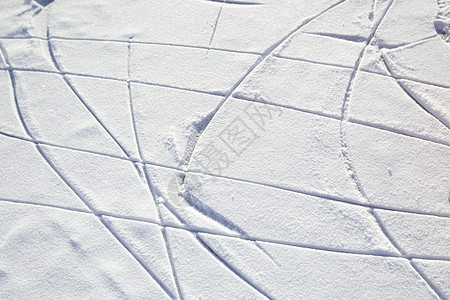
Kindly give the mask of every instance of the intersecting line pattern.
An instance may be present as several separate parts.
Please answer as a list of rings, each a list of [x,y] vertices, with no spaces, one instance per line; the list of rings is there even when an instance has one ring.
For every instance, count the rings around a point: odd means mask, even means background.
[[[27,37],[45,40],[48,42],[50,52],[57,71],[38,70],[22,68],[13,68],[8,61],[6,52],[2,46],[3,55],[6,61],[11,81],[18,114],[24,128],[30,139],[3,132],[0,133],[6,136],[34,143],[40,154],[65,183],[70,187],[90,211],[85,211],[59,206],[28,202],[15,199],[0,199],[4,202],[12,202],[51,208],[64,209],[79,213],[89,213],[95,215],[101,222],[113,235],[133,256],[170,297],[175,297],[152,271],[148,269],[135,253],[123,242],[103,220],[101,216],[108,216],[157,224],[163,228],[170,227],[187,230],[195,235],[198,241],[203,244],[197,233],[207,233],[228,236],[224,233],[197,228],[185,223],[174,211],[167,207],[184,225],[178,226],[162,224],[161,218],[158,206],[155,201],[160,219],[159,222],[146,219],[115,215],[95,210],[71,185],[57,169],[39,145],[44,145],[88,153],[95,155],[102,155],[130,161],[138,171],[142,168],[144,176],[144,180],[147,184],[154,201],[156,200],[145,166],[147,164],[171,169],[186,173],[195,173],[269,187],[286,190],[293,192],[322,197],[334,201],[339,201],[369,208],[373,214],[373,209],[382,209],[394,211],[437,216],[446,218],[450,217],[446,214],[431,213],[386,207],[381,205],[358,203],[348,199],[342,199],[328,195],[317,194],[303,191],[299,191],[257,182],[242,179],[210,174],[166,166],[153,162],[143,161],[137,133],[131,96],[130,83],[137,83],[153,85],[176,89],[223,96],[224,97],[213,114],[212,121],[219,110],[230,97],[244,101],[256,101],[252,99],[232,94],[242,82],[262,63],[270,56],[291,60],[304,61],[309,63],[326,65],[338,68],[352,69],[353,74],[350,80],[349,88],[357,72],[373,72],[359,70],[359,62],[362,57],[364,49],[354,68],[338,65],[282,56],[274,53],[282,43],[298,32],[300,28],[347,0],[342,0],[295,28],[280,40],[271,46],[263,53],[259,53],[224,49],[207,47],[146,42],[114,40],[88,39],[57,37],[51,37],[47,29],[47,38],[37,37]],[[35,139],[22,116],[15,91],[14,72],[21,71],[52,73],[61,74],[68,85],[77,97],[87,108],[93,116],[123,151],[125,156],[116,156],[108,154],[58,145]],[[129,53],[131,43],[137,43],[163,45],[170,47],[186,47],[219,51],[260,55],[258,61],[251,66],[244,76],[225,94],[221,94],[146,82],[135,81],[130,79]],[[84,102],[65,77],[65,75],[74,75],[121,81],[127,81],[133,120],[133,128],[139,152],[139,160],[132,159],[122,146],[95,114]],[[72,40],[86,40],[102,42],[113,42],[128,43],[128,76],[127,80],[100,76],[63,72],[55,59],[51,45],[51,39]],[[236,236],[231,236],[253,242],[257,241],[301,247],[324,251],[362,255],[403,258],[409,260],[414,268],[436,294],[442,298],[428,279],[421,274],[410,259],[429,259],[450,260],[446,258],[429,256],[411,256],[401,250],[393,239],[387,235],[393,246],[400,250],[401,256],[375,254],[368,252],[349,250],[343,250],[260,238]],[[431,138],[412,133],[397,132],[389,128],[363,122],[346,119],[344,109],[341,118],[318,112],[271,103],[266,104],[288,109],[292,109],[325,117],[340,120],[342,125],[345,122],[351,122],[431,142],[446,146],[450,146],[447,142],[435,140]],[[225,261],[219,257],[221,261],[228,269],[262,294],[269,298],[267,294],[242,274],[235,270]],[[164,233],[166,249],[169,257],[174,278],[177,286],[179,297],[183,297],[178,284],[167,239]],[[397,77],[393,75],[377,74],[383,76],[388,76],[397,79],[404,79],[445,88],[450,87],[422,81],[414,78]],[[367,41],[368,45],[378,26],[395,0],[392,0],[379,22],[373,29],[371,36]],[[383,224],[375,215],[382,230],[386,234]],[[357,184],[364,196],[360,183]],[[213,251],[208,247],[202,244],[209,251]],[[216,258],[218,253],[212,253]],[[343,108],[346,104],[344,99]]]

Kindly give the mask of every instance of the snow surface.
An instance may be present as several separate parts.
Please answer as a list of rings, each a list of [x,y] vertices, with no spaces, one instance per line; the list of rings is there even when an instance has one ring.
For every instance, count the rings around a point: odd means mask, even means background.
[[[446,0],[226,0],[118,1],[21,0],[0,2],[0,299],[450,299],[450,2]]]

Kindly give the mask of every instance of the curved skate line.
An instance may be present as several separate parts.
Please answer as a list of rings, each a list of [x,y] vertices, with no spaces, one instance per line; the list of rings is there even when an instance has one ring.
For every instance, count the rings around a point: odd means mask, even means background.
[[[209,218],[230,230],[235,232],[239,234],[239,236],[246,238],[250,238],[249,234],[239,226],[206,204],[199,199],[190,192],[185,191],[184,196],[184,200],[192,207],[197,211],[203,215]],[[256,247],[264,253],[272,262],[278,266],[280,266],[276,260],[256,241],[255,242]],[[186,224],[186,222],[183,223]]]
[[[140,161],[143,161],[143,156],[138,135],[137,127],[135,118],[135,114],[132,97],[130,77],[131,71],[131,42],[132,38],[131,37],[128,44],[127,71],[127,84],[129,99],[132,122],[133,127],[132,127],[134,135]],[[161,226],[161,230],[163,237],[164,246],[167,253],[172,274],[177,292],[177,296],[181,299],[183,299],[183,297],[178,280],[178,277],[175,271],[172,253],[170,249],[169,243],[166,232],[165,228]],[[143,166],[144,180],[152,196],[154,204],[157,210],[159,222],[162,226],[162,220],[160,208],[157,202],[155,194],[151,184],[150,179],[147,172],[145,164]]]
[[[347,0],[342,0],[335,3],[318,14],[304,21],[299,25],[278,41],[269,47],[247,71],[232,87],[227,93],[224,98],[210,115],[210,117],[205,126],[197,135],[194,139],[192,143],[191,149],[189,149],[186,161],[184,164],[187,170],[182,172],[186,175],[191,172],[189,169],[192,157],[201,136],[212,122],[214,118],[225,103],[232,95],[235,91],[248,76],[250,76],[255,69],[269,58],[278,48],[282,44],[303,27],[309,23],[345,1]],[[211,209],[200,210],[198,205],[192,207],[205,216],[211,219],[211,211],[213,211],[215,216],[218,214]],[[270,258],[274,262],[278,265],[278,264],[267,252],[262,246],[255,242],[256,246]],[[222,217],[222,222],[212,218],[215,222],[231,224],[231,222],[224,217]],[[199,200],[196,202],[202,204],[201,207],[206,205]],[[245,231],[241,233],[245,235]]]
[[[90,108],[87,105],[78,94],[75,89],[67,79],[64,73],[60,67],[54,55],[50,40],[49,30],[47,30],[47,35],[49,51],[56,69],[58,70],[63,77],[66,83],[78,98],[84,105],[88,110],[100,124],[110,135],[128,157],[130,158],[128,154],[125,150],[109,131],[106,127]],[[182,298],[181,290],[179,286],[172,260],[172,257],[166,234],[163,227],[162,233],[164,238],[165,246],[171,265],[172,272],[176,284],[179,295]],[[149,176],[145,167],[143,169],[144,179],[149,189],[155,203],[158,213],[161,222],[161,216],[159,207],[156,201],[156,197],[153,189],[151,185]],[[132,112],[133,117],[132,119],[134,123],[133,127],[140,157],[141,162],[142,160],[142,152],[139,141],[136,129],[136,126],[134,118],[134,112]],[[127,83],[128,87],[130,87],[130,81],[128,78]],[[134,161],[134,163],[139,174],[140,174],[138,167]],[[251,286],[256,289],[252,283],[246,282]],[[131,96],[131,90],[129,90],[130,98]],[[186,223],[182,221],[185,225]],[[169,290],[166,288],[167,292]],[[204,244],[201,245],[204,246]]]
[[[450,218],[450,213],[441,213],[426,211],[421,211],[410,209],[400,209],[395,207],[382,205],[378,205],[358,202],[354,200],[329,195],[320,193],[303,190],[296,190],[281,186],[233,177],[208,173],[199,171],[191,171],[192,174],[203,175],[225,179],[243,183],[257,185],[263,187],[276,189],[310,196],[323,198],[332,201],[344,203],[356,206],[385,210],[403,213],[411,213],[419,215],[424,215]],[[0,131],[0,135],[26,142],[43,145],[56,148],[76,151],[92,155],[98,155],[126,161],[131,161],[128,159],[120,156],[116,156],[77,148],[62,146],[44,141],[38,140],[33,141],[32,139],[18,136],[13,134],[7,133]],[[163,168],[175,171],[183,172],[183,170],[175,167],[170,166],[147,161],[143,161],[142,164]]]
[[[446,123],[446,122],[429,110],[424,106],[410,94],[410,92],[399,82],[399,78],[395,75],[392,69],[387,62],[389,59],[381,50],[376,43],[378,50],[380,51],[381,55],[381,60],[385,66],[390,76],[390,77],[394,78],[396,83],[409,98],[410,98],[420,107],[427,113],[430,115],[447,128],[450,129],[450,128]],[[391,60],[393,65],[394,65],[394,61]]]
[[[249,286],[262,295],[268,299],[272,299],[267,293],[249,278],[245,276],[237,270],[227,261],[209,247],[206,243],[201,236],[198,235],[198,231],[183,219],[169,204],[163,203],[163,204],[176,218],[180,222],[186,226],[189,233],[193,234],[199,244],[214,257],[231,272]]]
[[[365,47],[361,50],[360,55],[357,60],[349,81],[343,103],[340,126],[341,151],[344,159],[344,165],[348,172],[351,180],[360,194],[367,202],[371,203],[370,199],[365,193],[356,171],[354,164],[350,157],[348,142],[346,138],[346,132],[344,126],[348,119],[348,110],[351,92],[360,66],[361,61],[364,56],[366,48],[369,46],[376,33],[377,29],[388,13],[395,0],[391,0],[378,22],[374,23],[372,29],[371,33],[368,38]],[[407,253],[403,250],[384,225],[383,221],[374,210],[372,207],[369,211],[375,219],[380,229],[391,244],[401,255],[402,257],[407,259],[413,269],[439,298],[444,299],[444,297],[436,287],[422,271],[413,263],[411,259],[407,257]],[[371,14],[373,15],[374,13],[375,6],[373,6]]]
[[[225,99],[220,105],[220,106],[223,105],[223,104],[230,96],[237,87],[240,83],[245,79],[242,79],[242,81],[238,83],[238,85],[236,86],[235,87],[230,93],[230,95],[226,98]],[[248,76],[251,71],[258,65],[263,61],[266,59],[264,58],[263,58],[259,60],[252,70],[250,70],[249,74],[248,72],[246,76]],[[217,111],[221,108],[219,107],[216,111],[215,113],[217,113]],[[271,54],[269,53],[267,56],[268,56]],[[272,52],[275,50],[274,48]],[[195,144],[194,147],[195,149]],[[286,38],[288,38],[287,36]]]
[[[267,49],[263,54],[249,69],[244,76],[239,79],[228,92],[223,100],[219,104],[211,116],[206,125],[195,138],[188,155],[187,160],[184,164],[186,167],[186,171],[184,171],[185,177],[190,172],[189,168],[192,156],[199,140],[202,134],[207,128],[217,114],[220,109],[224,104],[232,95],[234,92],[241,84],[255,69],[269,58],[277,49],[277,48],[303,27],[309,23],[345,1],[347,0],[342,0],[337,2],[313,17],[308,19],[291,31],[281,39]],[[267,297],[269,297],[262,290],[256,287],[254,283],[238,272],[224,260],[220,259],[221,262],[230,270],[258,291]],[[215,256],[219,257],[218,254],[212,251],[199,236],[196,236],[201,245],[213,252],[214,257]],[[255,245],[267,256],[278,265],[270,255],[255,241]],[[189,225],[180,218],[176,212],[171,209],[168,205],[164,205],[184,224]],[[197,206],[193,207],[202,214],[209,218],[212,217],[206,212],[210,212],[209,210],[205,211],[199,210]],[[230,222],[224,218],[226,223],[230,224]],[[220,223],[222,222],[212,219],[215,221]]]
[[[396,134],[418,139],[445,146],[450,146],[450,143],[445,140],[420,134],[413,131],[406,130],[402,132],[393,130],[393,128],[380,124],[362,121],[363,120],[348,120],[348,122],[389,132]],[[74,75],[79,77],[94,78],[105,80],[112,80],[122,82],[128,82],[161,87],[183,91],[188,91],[208,95],[219,96],[218,94],[205,91],[196,90],[172,86],[132,80],[119,79],[111,77],[65,72],[66,75]],[[266,105],[299,111],[327,118],[332,118],[340,121],[340,117],[312,110],[274,103],[265,102]],[[57,147],[71,149],[77,149],[81,151],[89,152],[107,156],[116,157],[134,162],[147,163],[133,158],[127,158],[117,155],[99,152],[97,151],[53,144]],[[285,57],[274,54],[273,56],[282,59],[297,61],[302,61],[308,63],[343,68],[352,70],[353,68],[346,66],[331,65],[326,63],[311,61],[298,58]],[[30,72],[54,74],[61,74],[56,71],[38,70],[26,68],[10,68],[14,71],[22,72]],[[398,79],[403,79],[418,83],[421,83],[426,85],[449,89],[450,87],[401,76],[397,76]],[[253,102],[256,100],[234,93],[233,99]],[[379,76],[385,76],[393,79],[390,75],[377,73],[372,71],[362,70],[360,68],[359,72],[370,73]],[[10,70],[7,68],[0,68],[0,70]],[[41,141],[41,143],[52,144],[48,142]]]
[[[165,293],[170,297],[173,295],[166,288],[159,280],[151,270],[147,268],[143,262],[140,259],[121,239],[108,225],[104,220],[99,212],[95,208],[91,206],[89,202],[83,198],[83,197],[70,183],[65,177],[56,167],[47,155],[42,149],[39,143],[35,142],[36,148],[40,155],[49,166],[58,176],[64,183],[80,200],[85,206],[89,209],[90,213],[97,217],[100,222],[117,241],[118,243],[122,245],[139,264],[156,283],[160,286],[161,290]],[[22,126],[28,136],[34,141],[36,141],[33,134],[30,131],[24,118],[18,101],[16,89],[16,85],[14,75],[12,70],[9,70],[9,75],[11,82],[12,90],[14,97],[15,104],[19,119]],[[7,52],[0,43],[0,49],[5,59],[6,64],[10,67],[10,63],[8,59]]]
[[[206,131],[207,128],[227,100],[232,97],[234,92],[242,83],[255,69],[269,58],[278,48],[282,44],[303,27],[309,23],[345,1],[347,0],[341,0],[332,5],[316,15],[308,19],[303,22],[274,44],[269,47],[247,71],[233,86],[227,93],[223,100],[219,104],[207,122],[206,125],[195,138],[192,144],[191,148],[188,152],[187,160],[184,164],[186,167],[186,171],[184,171],[185,177],[190,172],[189,170],[191,159],[202,133]],[[278,265],[278,264],[255,240],[255,245],[267,256]],[[198,210],[198,205],[193,207],[202,214],[211,219],[211,215],[207,213],[211,211]],[[223,260],[222,262],[232,271],[237,274],[233,267]],[[229,224],[231,223],[225,218],[222,220]],[[255,288],[257,288],[251,283],[246,280],[246,282],[250,284]],[[244,281],[245,277],[239,275]],[[203,239],[200,244],[204,245]],[[212,219],[215,221],[220,223],[222,222]],[[219,254],[215,253],[213,254],[217,256]],[[262,291],[258,289],[259,292],[263,293]],[[176,213],[171,210],[174,215]],[[180,222],[185,223],[181,219]],[[196,238],[200,239],[202,238],[198,237]]]
[[[192,148],[190,151],[191,155],[188,156],[187,160],[184,164],[186,167],[186,173],[190,173],[189,169],[191,161],[192,156],[197,146],[199,140],[208,127],[212,122],[214,118],[227,100],[232,97],[232,95],[247,77],[251,75],[254,70],[271,56],[277,49],[277,48],[303,27],[324,14],[335,7],[348,0],[340,0],[327,8],[318,14],[304,21],[281,39],[272,45],[267,49],[263,53],[259,58],[247,71],[231,88],[227,93],[222,101],[218,105],[216,109],[212,112],[211,116],[206,125],[199,133],[194,140]]]
[[[193,152],[201,135],[206,129],[214,117],[226,101],[230,98],[232,94],[240,85],[252,72],[257,67],[269,57],[282,43],[288,39],[301,28],[336,6],[346,1],[347,0],[341,0],[321,12],[315,16],[306,20],[300,25],[295,28],[280,40],[268,48],[258,60],[246,73],[229,91],[213,113],[206,125],[200,133],[195,139],[186,163],[187,169],[185,175],[189,172],[189,166]],[[237,271],[216,253],[212,253],[215,257],[219,257],[221,262],[231,271],[249,285],[262,294],[269,298],[265,293],[252,282]],[[167,205],[165,205],[184,225],[191,226],[180,218],[178,214]],[[211,252],[211,250],[197,234],[196,237],[204,248]],[[270,258],[274,259],[255,241],[256,246]],[[211,216],[205,215],[203,211],[198,211],[201,213],[210,218]],[[148,176],[146,170],[144,170],[147,178]],[[213,219],[214,221],[218,221]]]
[[[126,150],[108,129],[90,107],[83,100],[74,87],[67,78],[65,74],[62,70],[54,54],[54,53],[49,32],[49,28],[47,25],[47,40],[49,52],[51,56],[53,64],[63,78],[66,84],[95,119],[109,135],[133,164],[137,172],[139,177],[143,179],[149,190],[158,213],[159,219],[161,223],[161,217],[158,205],[154,196],[152,188],[144,165],[142,174],[137,162],[132,160],[130,154]],[[142,154],[137,137],[136,127],[132,102],[130,83],[128,78],[127,83],[133,127],[136,140],[136,145],[138,149],[140,161],[142,161]],[[174,274],[173,267],[172,257],[168,248],[165,231],[162,230],[165,247],[170,263],[175,283],[179,292],[177,280]],[[171,298],[174,298],[168,287],[152,272],[153,278],[163,289]],[[128,65],[128,77],[130,76],[130,41],[128,44],[128,55],[127,59]]]
[[[213,230],[195,227],[193,225],[189,230],[186,226],[173,224],[162,225],[155,220],[143,218],[137,218],[112,214],[105,212],[99,212],[99,215],[109,217],[125,220],[136,221],[156,225],[160,227],[179,229],[187,231],[191,233],[202,233],[239,239],[244,241],[255,242],[262,242],[270,244],[289,246],[293,247],[340,254],[358,255],[383,258],[408,259],[419,259],[450,262],[450,256],[441,256],[435,255],[431,256],[423,255],[410,255],[403,257],[399,254],[395,255],[386,253],[379,253],[367,251],[361,251],[349,249],[340,249],[309,244],[298,243],[281,240],[259,237],[244,237]],[[85,210],[81,209],[56,205],[44,203],[34,202],[8,198],[0,198],[0,202],[27,205],[33,207],[38,207],[46,209],[58,209],[74,213],[93,214],[87,209]]]
[[[85,107],[94,118],[108,134],[117,145],[133,164],[139,177],[144,177],[144,180],[150,191],[153,198],[152,190],[149,182],[147,177],[142,175],[140,171],[139,167],[136,161],[132,161],[130,154],[126,150],[119,142],[103,123],[100,119],[81,97],[78,93],[75,88],[70,82],[67,78],[61,67],[56,59],[52,45],[49,30],[49,25],[47,22],[47,34],[46,38],[49,52],[53,63],[55,67],[63,78],[66,84]],[[172,298],[174,297],[165,284],[159,280],[155,274],[145,266],[144,268],[169,296]],[[135,129],[134,116],[132,108],[131,97],[130,83],[128,81],[127,86],[129,91],[130,101],[130,107],[132,115],[133,125],[133,129]],[[129,55],[130,48],[130,44],[128,44],[128,75],[130,74]],[[131,249],[128,248],[120,239],[115,233],[114,235],[124,246],[131,254]],[[159,208],[156,203],[156,199],[153,199],[157,209],[159,214]],[[139,262],[144,266],[138,257],[132,253]],[[102,222],[106,227],[106,223],[101,219]],[[144,167],[144,173],[146,176],[145,167]],[[142,161],[142,157],[140,154],[140,158]],[[170,259],[170,255],[168,254]],[[167,244],[166,249],[167,251]]]

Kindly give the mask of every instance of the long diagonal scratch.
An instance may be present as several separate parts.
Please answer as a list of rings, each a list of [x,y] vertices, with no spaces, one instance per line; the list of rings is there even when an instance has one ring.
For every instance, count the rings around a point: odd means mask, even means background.
[[[128,77],[127,84],[129,99],[131,114],[132,118],[133,130],[136,144],[138,149],[139,158],[142,162],[143,158],[142,147],[141,147],[137,129],[136,121],[135,116],[135,112],[133,104],[130,79],[131,69],[131,37],[128,46],[127,69]],[[172,253],[171,252],[165,229],[166,228],[162,227],[162,231],[164,246],[169,259],[170,266],[172,275],[177,289],[178,297],[183,300],[183,298],[174,266]],[[162,223],[161,212],[147,172],[144,164],[143,167],[144,180],[151,194],[153,201],[158,213],[158,218],[161,225]]]
[[[148,274],[161,288],[167,295],[172,296],[170,292],[166,288],[159,280],[151,270],[146,267],[143,263],[136,255],[133,251],[131,251],[115,233],[105,222],[102,217],[95,208],[91,206],[89,202],[75,189],[65,177],[58,169],[49,158],[40,145],[36,143],[36,148],[38,152],[45,161],[64,183],[80,200],[89,210],[93,215],[95,215],[100,222],[110,233],[130,254]],[[34,135],[30,131],[24,118],[18,101],[14,74],[12,70],[10,70],[10,76],[12,89],[17,112],[19,117],[20,122],[29,137],[34,141],[35,141]],[[6,51],[0,43],[0,48],[2,53],[5,58],[7,66],[11,66]]]
[[[91,114],[116,143],[129,159],[131,159],[130,152],[129,154],[126,150],[119,142],[102,122],[96,115],[92,109],[86,104],[67,78],[65,74],[62,70],[58,63],[54,54],[53,48],[51,44],[51,40],[49,32],[49,28],[47,26],[47,40],[49,52],[51,56],[53,64],[55,65],[55,67],[63,77],[64,80],[69,87],[72,91]],[[136,126],[132,104],[131,98],[130,77],[130,58],[131,44],[129,40],[128,45],[128,51],[127,62],[128,68],[127,73],[128,75],[127,86],[130,99],[130,107],[132,115],[133,127],[135,135],[139,153],[140,158],[142,161],[142,155],[137,137]],[[133,254],[137,261],[151,274],[153,278],[170,297],[173,298],[172,294],[169,290],[156,276],[153,272],[143,265],[143,264],[137,256]],[[137,162],[133,161],[133,164],[138,175],[146,181],[151,193],[152,191],[144,166],[144,176],[141,171]],[[131,250],[122,243],[114,232],[113,234],[124,246],[131,254]],[[155,198],[154,201],[159,214],[159,210]],[[106,225],[102,219],[102,224]],[[165,236],[164,230],[163,232],[164,238]],[[153,199],[154,197],[153,193],[152,195]],[[167,251],[167,244],[166,249]],[[172,261],[171,264],[172,267]]]
[[[340,254],[345,254],[360,255],[374,257],[387,257],[399,259],[420,259],[446,261],[450,261],[450,256],[440,256],[414,255],[410,255],[403,257],[399,254],[376,253],[368,251],[361,251],[349,249],[343,249],[306,244],[274,239],[259,237],[244,237],[217,231],[205,228],[200,228],[194,227],[188,228],[184,225],[168,224],[161,224],[154,220],[142,218],[118,215],[105,212],[99,212],[99,216],[111,217],[124,220],[136,221],[156,225],[165,228],[171,228],[184,230],[190,233],[204,233],[218,236],[229,237],[251,242],[261,242],[278,245],[282,245],[328,252]],[[0,198],[0,202],[27,205],[31,207],[37,207],[47,209],[58,209],[74,213],[91,214],[93,213],[87,209],[85,210],[57,205],[6,198]],[[441,218],[450,218],[450,216],[437,216]]]
[[[401,209],[391,206],[363,203],[350,199],[338,197],[327,194],[303,190],[293,189],[267,183],[243,179],[241,178],[227,176],[214,174],[198,171],[191,171],[192,174],[202,175],[249,184],[256,185],[267,188],[287,191],[289,192],[323,198],[332,201],[349,204],[355,206],[385,210],[404,213],[411,213],[419,215],[443,217],[450,217],[450,214],[446,213],[441,213],[429,211],[423,211],[411,209]],[[31,138],[20,137],[13,134],[2,132],[0,130],[0,135],[10,138],[16,139],[25,142],[32,143],[36,145],[45,145],[45,146],[76,151],[92,155],[98,155],[126,161],[135,162],[126,158],[118,156],[114,156],[107,154],[99,153],[76,148],[62,146],[38,140],[33,141]],[[169,170],[183,172],[183,170],[175,167],[148,161],[143,161],[142,164],[163,168]]]
[[[430,115],[439,122],[447,128],[450,128],[447,124],[431,111],[428,109],[413,97],[409,91],[403,86],[399,80],[399,79],[394,73],[391,66],[387,63],[388,58],[385,53],[384,53],[379,49],[377,44],[377,48],[381,54],[381,60],[386,68],[390,76],[390,77],[394,78],[397,84],[407,96],[411,99],[422,109],[428,114]]]
[[[238,271],[224,259],[210,248],[205,242],[195,229],[178,214],[169,203],[162,203],[176,218],[180,222],[185,225],[190,233],[193,234],[196,239],[200,244],[204,248],[210,253],[222,264],[230,271],[233,273],[244,282],[258,292],[263,295],[267,298],[271,299],[271,297],[259,287],[250,279],[246,277]]]
[[[218,105],[213,112],[211,117],[204,128],[196,137],[193,144],[191,153],[193,153],[202,134],[207,128],[219,111],[224,104],[230,98],[234,92],[242,83],[259,65],[265,61],[275,52],[278,47],[303,27],[335,7],[348,0],[340,0],[327,8],[318,14],[306,20],[292,30],[277,42],[273,44],[264,51],[259,58],[247,71],[230,89],[226,94],[223,99]],[[192,156],[189,156],[185,164],[187,172],[189,172],[189,168],[191,161]]]
[[[219,9],[215,23],[213,27],[213,31],[211,35],[208,47],[207,54],[207,56],[212,45],[213,41],[217,28],[221,14],[223,7],[223,3],[222,3]]]
[[[360,65],[366,49],[374,38],[378,28],[381,23],[387,15],[395,0],[391,0],[379,19],[373,23],[371,33],[367,39],[365,47],[361,51],[359,56],[356,62],[347,87],[342,107],[340,127],[340,136],[341,150],[345,166],[348,171],[350,178],[357,190],[367,202],[371,203],[371,199],[366,195],[357,173],[349,152],[349,145],[346,137],[345,124],[349,118],[348,113],[349,103],[352,90],[354,83],[360,67]],[[403,257],[408,259],[411,266],[422,279],[439,298],[444,299],[443,295],[440,292],[430,281],[424,273],[420,271],[410,258],[407,258],[407,253],[403,250],[387,229],[382,220],[374,210],[372,207],[369,211],[375,219],[380,229],[391,244],[401,255]],[[371,13],[369,17],[374,15],[375,5],[373,5]]]
[[[190,172],[189,169],[192,156],[200,138],[202,134],[207,128],[219,111],[226,101],[231,97],[234,92],[241,84],[255,69],[269,58],[278,48],[282,44],[303,27],[327,12],[331,9],[346,1],[347,0],[342,0],[330,6],[318,14],[304,21],[275,43],[271,45],[247,71],[233,86],[227,93],[223,100],[219,103],[215,110],[212,112],[211,116],[202,130],[198,133],[193,142],[188,156],[184,164],[186,171],[184,171],[184,178]],[[255,242],[255,245],[267,256],[274,262],[278,265],[278,264],[259,244]],[[211,217],[208,214],[194,206],[199,212],[208,217]],[[183,185],[185,184],[183,181]],[[250,284],[252,283],[246,282]]]

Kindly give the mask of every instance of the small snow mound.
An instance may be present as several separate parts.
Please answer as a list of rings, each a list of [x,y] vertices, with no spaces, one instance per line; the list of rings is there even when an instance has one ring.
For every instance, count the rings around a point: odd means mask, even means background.
[[[438,0],[438,2],[439,10],[434,23],[436,31],[446,42],[450,42],[450,1],[448,0]]]

